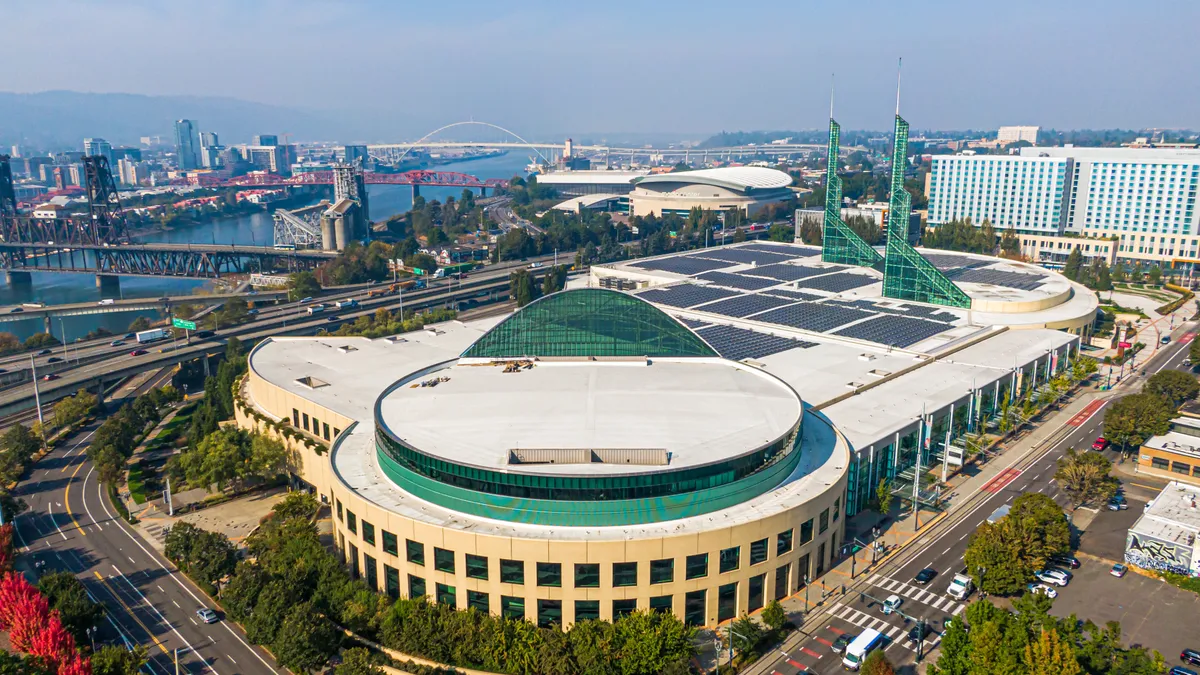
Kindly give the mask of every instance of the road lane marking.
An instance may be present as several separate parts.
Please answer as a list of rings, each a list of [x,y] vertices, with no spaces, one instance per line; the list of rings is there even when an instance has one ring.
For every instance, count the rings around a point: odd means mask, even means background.
[[[943,553],[943,556],[949,553],[951,549],[951,547],[947,547]]]
[[[161,592],[165,593],[165,591],[161,586],[156,584],[156,586],[160,591]]]
[[[79,441],[69,450],[65,453],[64,458],[68,457],[76,450],[86,441],[97,432],[94,430],[89,433],[83,438]],[[62,472],[65,472],[67,466],[63,467]]]
[[[180,605],[173,599],[172,598],[172,603],[175,604],[176,607],[182,609]]]
[[[86,499],[86,485],[88,480],[91,476],[95,469],[94,464],[85,475],[84,482],[84,488],[80,488],[85,492],[82,499],[85,511],[96,527],[102,530],[101,526],[97,520],[91,512]],[[99,483],[97,480],[97,494],[99,499],[100,494],[99,489]]]
[[[47,505],[49,514],[51,521],[55,526],[57,530],[64,540],[67,540],[67,538],[56,521],[53,516],[53,503],[48,503]]]
[[[72,474],[64,491],[64,500],[66,503],[66,511],[75,527],[81,534],[86,537],[86,533],[79,524],[74,515],[70,510],[69,497],[71,483],[85,463],[80,463]]]
[[[968,531],[963,533],[963,535],[959,537],[959,541],[960,541],[966,538],[972,532]]]
[[[193,624],[194,625],[198,626],[199,625],[194,618],[190,617],[188,617],[189,619]]]
[[[95,576],[106,588],[110,593],[135,621],[143,629],[153,642],[165,655],[170,653],[162,643],[136,615],[133,611],[115,591],[98,571],[94,571]]]
[[[192,645],[162,614],[141,592],[115,565],[111,565],[112,567],[126,584],[139,596],[143,603],[153,611],[159,618],[191,651],[199,656],[199,653]],[[205,666],[216,675],[220,675],[201,655],[200,657]]]
[[[235,659],[233,659],[233,657],[227,654],[225,656],[232,662],[236,665],[237,663]]]

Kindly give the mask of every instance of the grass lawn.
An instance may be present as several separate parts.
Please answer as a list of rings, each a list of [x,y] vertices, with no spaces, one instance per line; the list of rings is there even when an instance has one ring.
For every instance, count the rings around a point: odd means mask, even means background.
[[[128,470],[127,485],[131,496],[135,503],[139,505],[145,503],[147,499],[145,493],[145,482],[140,464],[135,464]]]

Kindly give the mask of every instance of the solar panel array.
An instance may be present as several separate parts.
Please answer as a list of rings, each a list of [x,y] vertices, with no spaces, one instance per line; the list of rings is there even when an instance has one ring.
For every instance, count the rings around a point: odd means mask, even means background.
[[[759,265],[766,265],[780,262],[794,258],[796,256],[739,248],[713,248],[704,250],[694,255],[704,258],[743,264],[757,263]]]
[[[922,256],[940,270],[945,270],[968,267],[979,264],[990,264],[990,263],[961,255],[942,253],[925,253],[921,252]]]
[[[714,325],[699,330],[698,334],[702,337],[725,358],[736,361],[748,358],[760,358],[795,348],[808,348],[817,344],[785,337],[766,334],[727,325]]]
[[[953,314],[948,312],[943,308],[909,304],[894,306],[881,306],[870,300],[860,299],[851,301],[839,300],[833,302],[869,311],[902,316],[911,316],[927,318],[937,321],[951,322],[957,317]]]
[[[696,330],[711,325],[710,323],[703,321],[676,316],[674,318],[693,330]]]
[[[1039,275],[1012,272],[993,269],[967,269],[961,271],[951,272],[949,276],[956,282],[977,283],[984,283],[1021,290],[1036,290],[1045,282],[1045,278]]]
[[[774,296],[794,299],[800,301],[812,301],[826,297],[814,292],[807,292],[798,290],[784,289],[770,289],[765,293]]]
[[[793,304],[796,300],[779,298],[761,294],[746,294],[697,307],[699,311],[709,312],[739,318],[745,317],[789,304]]]
[[[698,275],[697,279],[704,280],[722,286],[751,291],[758,290],[780,284],[777,280],[757,278],[735,273],[719,272],[709,272]]]
[[[808,257],[821,254],[821,248],[813,246],[798,246],[774,243],[752,243],[737,247],[744,250],[762,251],[782,254],[791,257]]]
[[[646,269],[657,270],[686,275],[693,275],[712,270],[731,266],[730,262],[700,258],[693,256],[682,256],[680,257],[670,257],[631,263],[631,266]]]
[[[949,324],[909,317],[886,315],[865,321],[837,330],[834,334],[901,348],[905,348],[938,334],[950,328]]]
[[[654,288],[639,293],[638,297],[653,303],[683,308],[689,307],[739,295],[736,291],[708,286],[685,283],[662,288]]]
[[[743,270],[741,274],[770,278],[780,281],[793,281],[817,275],[829,273],[834,270],[826,268],[785,264],[771,264]]]
[[[808,302],[778,308],[755,316],[754,320],[818,332],[825,332],[852,322],[874,316],[872,313],[857,309],[824,303]]]
[[[798,281],[797,286],[827,291],[833,293],[839,293],[878,282],[874,277],[858,274],[848,273],[837,273],[814,277]]]

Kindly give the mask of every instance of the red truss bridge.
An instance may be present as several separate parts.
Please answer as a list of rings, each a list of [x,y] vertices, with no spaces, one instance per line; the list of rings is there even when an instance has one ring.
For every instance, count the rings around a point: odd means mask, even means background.
[[[400,173],[364,172],[365,184],[443,187],[488,189],[508,187],[508,179],[481,179],[473,175],[457,172],[443,171],[413,170]],[[317,171],[288,177],[262,172],[257,172],[233,178],[220,178],[201,174],[177,181],[177,183],[209,187],[268,187],[334,185],[334,171]]]

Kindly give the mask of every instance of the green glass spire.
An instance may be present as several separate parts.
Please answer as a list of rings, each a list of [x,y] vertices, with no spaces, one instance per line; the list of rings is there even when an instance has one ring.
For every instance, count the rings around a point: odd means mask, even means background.
[[[841,181],[837,173],[840,142],[840,126],[831,116],[830,121],[828,145],[827,177],[825,197],[825,206],[822,237],[822,262],[861,266],[873,267],[883,262],[882,256],[846,224],[840,217],[842,190]]]

